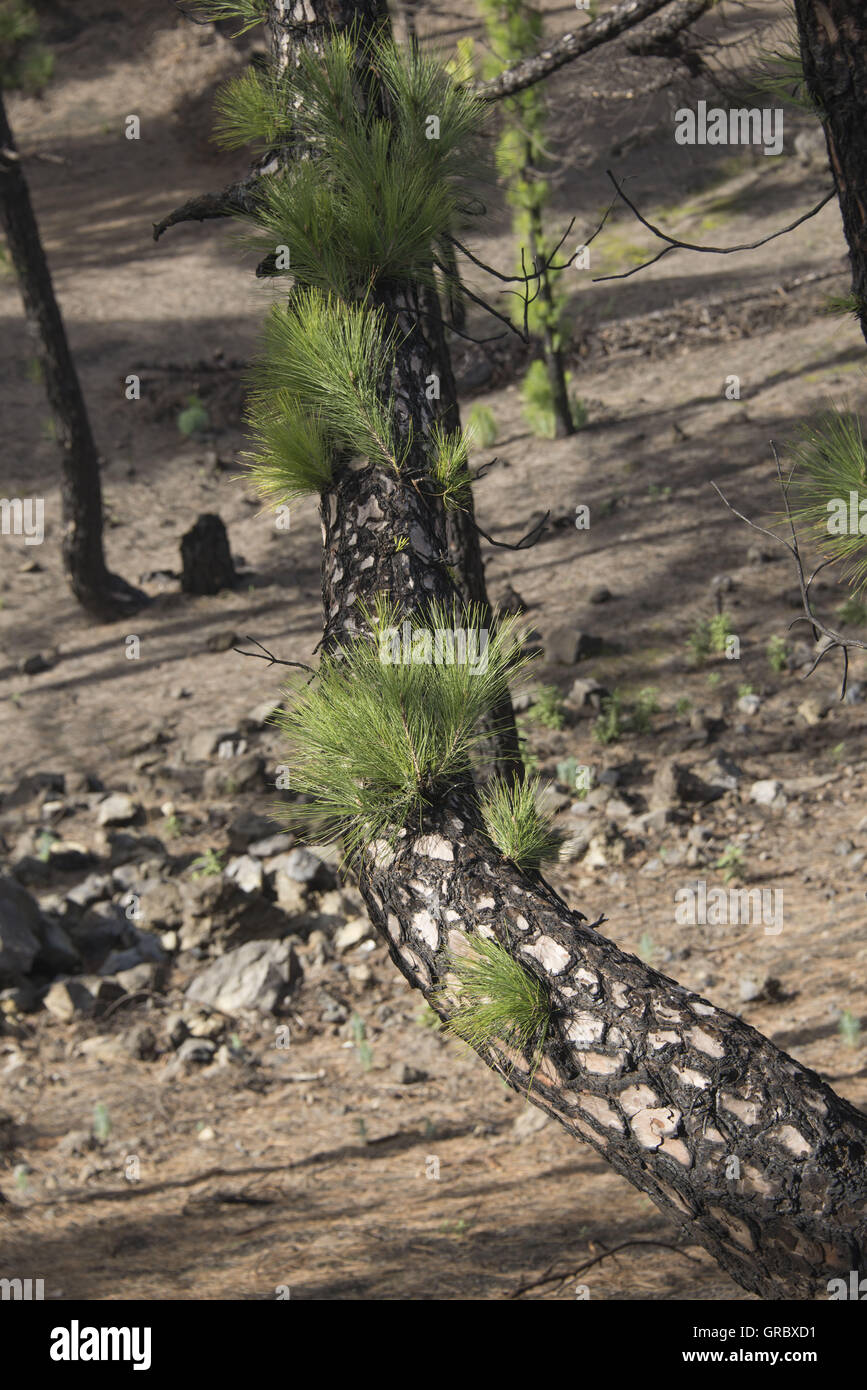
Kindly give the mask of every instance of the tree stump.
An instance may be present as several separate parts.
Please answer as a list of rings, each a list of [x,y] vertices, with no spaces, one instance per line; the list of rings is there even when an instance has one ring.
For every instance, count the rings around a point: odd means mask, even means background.
[[[186,593],[201,595],[213,595],[224,589],[234,587],[238,580],[231,554],[225,525],[218,514],[202,514],[181,540],[181,553],[182,565],[181,588]]]

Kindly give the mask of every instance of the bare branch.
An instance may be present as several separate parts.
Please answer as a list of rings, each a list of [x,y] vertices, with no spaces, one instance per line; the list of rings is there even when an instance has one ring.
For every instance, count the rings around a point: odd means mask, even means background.
[[[685,242],[668,234],[647,219],[626,194],[611,170],[606,170],[619,195],[633,213],[637,220],[660,240],[668,244],[662,250],[649,260],[626,272],[593,278],[593,283],[628,278],[654,264],[673,251],[687,250],[705,254],[727,255],[740,252],[758,249],[773,240],[789,233],[820,212],[837,194],[833,188],[817,205],[787,226],[754,242],[727,247],[714,247]]]
[[[614,10],[572,32],[566,33],[557,41],[534,56],[522,60],[490,81],[477,84],[473,90],[481,100],[491,102],[510,96],[540,81],[575,59],[612,40],[665,8],[670,0],[624,0]]]
[[[804,613],[790,624],[790,628],[797,622],[805,621],[811,625],[815,641],[822,635],[829,640],[815,658],[802,679],[807,680],[828,653],[836,649],[841,651],[843,659],[843,672],[840,699],[845,699],[848,680],[850,650],[867,650],[867,642],[855,639],[845,638],[818,618],[813,610],[809,592],[811,584],[820,570],[833,561],[833,556],[821,564],[806,578],[796,529],[789,500],[789,487],[792,475],[784,479],[776,444],[772,439],[771,446],[774,457],[786,515],[792,537],[791,542],[758,525],[738,511],[730,504],[715,482],[710,483],[729,511],[753,529],[782,545],[792,555],[796,568]]]
[[[305,670],[313,676],[317,674],[313,667],[303,663],[288,661],[277,658],[261,643],[247,634],[246,640],[261,648],[261,652],[246,652],[233,646],[232,650],[241,655],[267,660],[269,665],[280,664]]]

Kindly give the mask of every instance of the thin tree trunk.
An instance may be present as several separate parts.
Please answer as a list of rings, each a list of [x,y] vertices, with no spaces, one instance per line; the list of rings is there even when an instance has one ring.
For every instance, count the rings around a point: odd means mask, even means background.
[[[386,0],[276,0],[270,0],[269,23],[272,53],[279,66],[292,62],[294,46],[300,41],[317,44],[333,25],[340,30],[355,26],[362,40],[379,26],[389,24]],[[488,596],[472,495],[463,511],[451,511],[446,518],[443,554],[447,554],[453,567],[454,586],[465,603],[479,604],[482,616],[481,625],[490,627],[496,619]],[[427,365],[421,395],[426,399],[427,376],[438,376],[440,393],[438,412],[427,411],[426,433],[438,418],[449,432],[460,427],[459,404],[438,294],[432,290],[419,290],[424,318],[424,358]],[[487,739],[493,763],[501,774],[511,780],[520,775],[522,768],[519,740],[511,698],[507,693],[492,714]]]
[[[823,113],[829,158],[836,186],[853,272],[853,290],[858,306],[858,319],[867,340],[867,10],[863,0],[795,0],[804,69],[809,91]]]
[[[553,291],[549,271],[543,271],[539,285],[539,296],[544,306],[544,321],[542,330],[543,350],[550,389],[555,423],[555,437],[560,438],[571,436],[576,432],[569,400],[562,352],[555,340],[554,324],[556,317]],[[534,263],[538,265],[543,263],[544,230],[538,208],[532,208],[530,215],[530,250]]]
[[[61,452],[61,487],[64,562],[74,595],[88,611],[102,618],[117,618],[145,601],[145,595],[108,571],[104,558],[102,500],[98,457],[76,369],[69,348],[61,313],[55,295],[27,186],[0,90],[0,217],[24,303],[27,320],[41,368]]]

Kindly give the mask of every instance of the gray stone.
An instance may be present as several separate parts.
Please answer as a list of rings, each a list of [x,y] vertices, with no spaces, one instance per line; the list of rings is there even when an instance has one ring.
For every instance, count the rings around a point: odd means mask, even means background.
[[[300,883],[311,886],[332,886],[333,874],[329,874],[326,865],[314,854],[306,848],[295,848],[282,857],[281,870],[289,877]]]
[[[334,945],[336,950],[342,954],[356,946],[363,941],[374,938],[374,930],[368,919],[359,917],[339,928],[334,937]]]
[[[414,1067],[405,1062],[398,1062],[393,1069],[393,1076],[398,1085],[409,1085],[421,1083],[428,1079],[428,1073],[423,1069]]]
[[[83,910],[91,906],[96,902],[103,901],[111,897],[113,880],[110,876],[97,873],[91,873],[80,883],[66,893],[67,900]]]
[[[221,729],[199,730],[191,739],[187,747],[187,752],[191,761],[207,761],[216,755],[220,745],[230,741],[234,745],[239,739],[239,733],[237,729]]]
[[[246,893],[261,892],[264,884],[264,872],[261,860],[255,858],[248,854],[233,858],[226,866],[225,875],[238,884],[239,888]]]
[[[43,920],[38,904],[25,889],[8,877],[2,877],[0,881],[0,981],[14,982],[14,977],[28,973],[40,951]]]
[[[754,717],[758,712],[762,703],[761,697],[753,692],[742,696],[737,700],[736,707],[739,713],[743,714],[749,717]]]
[[[567,625],[559,625],[549,632],[544,642],[545,660],[553,664],[572,665],[585,658],[599,654],[603,646],[602,640],[574,627]]]
[[[54,973],[75,971],[81,964],[80,954],[62,925],[45,917],[42,922],[40,948],[35,967]]]
[[[293,836],[287,833],[277,833],[266,838],[260,839],[248,844],[247,853],[258,859],[267,860],[287,852],[292,848]]]
[[[300,975],[300,966],[290,941],[251,941],[216,960],[192,981],[185,992],[187,1000],[208,1006],[224,1014],[233,1015],[246,1010],[274,1013],[291,985]]]
[[[79,980],[70,980],[56,981],[50,986],[43,999],[44,1008],[55,1017],[64,1022],[68,1022],[77,1017],[90,1017],[94,1014],[95,1002],[90,990]]]
[[[762,779],[753,783],[749,791],[750,800],[759,805],[774,806],[785,804],[785,800],[782,783],[774,779]]]
[[[132,824],[140,817],[142,808],[128,793],[117,792],[110,795],[99,804],[97,817],[98,825],[103,826],[124,826]]]
[[[264,760],[261,755],[250,752],[237,757],[220,760],[206,771],[203,780],[203,794],[206,799],[234,795],[241,792],[263,788]]]
[[[192,1067],[209,1064],[213,1059],[216,1051],[216,1044],[209,1039],[189,1037],[181,1044],[177,1051],[177,1062],[184,1067]]]

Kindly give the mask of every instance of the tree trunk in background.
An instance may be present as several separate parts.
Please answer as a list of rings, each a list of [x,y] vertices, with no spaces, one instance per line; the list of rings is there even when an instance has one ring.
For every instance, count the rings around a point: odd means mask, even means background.
[[[538,875],[523,874],[497,854],[480,831],[477,806],[468,788],[457,786],[395,850],[373,845],[364,858],[360,883],[370,914],[398,969],[444,1019],[453,1006],[439,990],[447,983],[450,955],[467,931],[493,936],[544,985],[553,1013],[541,1064],[495,1045],[479,1052],[492,1069],[600,1153],[618,1172],[646,1194],[743,1286],[767,1298],[822,1296],[833,1278],[867,1274],[867,1118],[739,1018],[725,1013],[623,951],[584,922]],[[454,585],[443,558],[445,519],[442,509],[422,500],[411,479],[424,458],[413,452],[401,478],[377,466],[341,471],[322,499],[324,599],[330,643],[358,631],[358,603],[386,590],[409,610],[422,596],[449,601]],[[377,300],[406,336],[397,353],[392,381],[398,425],[421,440],[433,419],[424,386],[437,352],[416,286],[380,287]],[[396,553],[389,537],[414,534],[413,547]]]
[[[28,191],[0,90],[0,220],[17,276],[61,449],[62,470],[61,483],[63,538],[63,559],[74,595],[86,609],[102,619],[122,616],[146,600],[145,595],[108,571],[104,558],[102,500],[98,457],[80,385],[70,350]]]
[[[555,438],[571,437],[576,432],[569,400],[562,350],[555,340],[555,329],[552,325],[556,317],[554,309],[554,298],[549,271],[542,274],[539,287],[539,296],[545,306],[545,321],[542,328],[543,350],[551,393],[552,406],[555,422]],[[531,211],[530,251],[535,264],[542,264],[544,260],[544,229],[541,224],[541,215],[537,208]]]
[[[280,65],[292,62],[292,49],[299,41],[316,44],[332,25],[342,30],[356,24],[362,38],[384,23],[388,24],[388,9],[384,0],[269,0],[269,19],[272,53]],[[453,564],[453,580],[464,602],[478,604],[482,611],[481,627],[491,627],[495,617],[487,590],[472,497],[465,511],[448,513],[444,549]],[[439,298],[435,291],[419,289],[423,309],[427,375],[436,374],[440,381],[439,417],[447,430],[460,428],[459,404]],[[498,771],[510,778],[519,776],[522,769],[519,741],[511,699],[508,695],[492,715],[489,744]]]
[[[825,130],[830,162],[836,185],[845,233],[849,247],[853,273],[853,292],[859,304],[858,317],[867,340],[867,8],[863,0],[795,0],[804,70],[809,90],[825,117]]]

